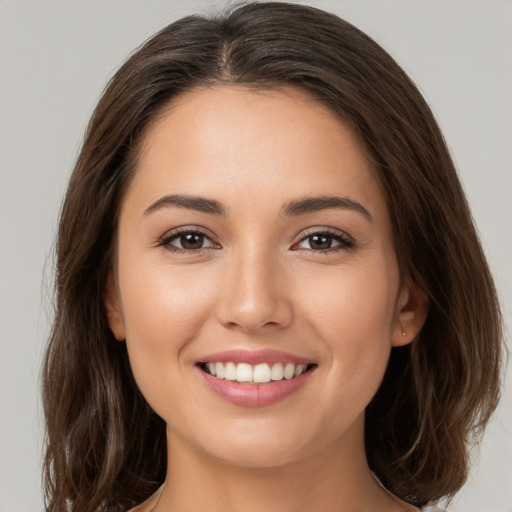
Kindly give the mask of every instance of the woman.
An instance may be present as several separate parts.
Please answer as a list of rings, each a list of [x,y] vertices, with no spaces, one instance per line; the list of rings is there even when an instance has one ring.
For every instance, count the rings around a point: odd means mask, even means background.
[[[429,502],[454,495],[467,478],[468,442],[480,432],[497,404],[502,326],[495,291],[456,172],[432,114],[414,85],[385,51],[350,24],[317,9],[285,3],[249,3],[216,18],[188,17],[168,26],[139,49],[118,71],[98,104],[70,182],[61,217],[57,250],[57,312],[44,366],[44,394],[48,439],[45,468],[48,510],[260,510],[429,510]]]

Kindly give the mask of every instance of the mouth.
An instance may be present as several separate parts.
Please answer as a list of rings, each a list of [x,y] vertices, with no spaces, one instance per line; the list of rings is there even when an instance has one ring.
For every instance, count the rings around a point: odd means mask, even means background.
[[[254,407],[269,406],[297,393],[299,389],[304,388],[311,379],[318,365],[316,362],[295,354],[272,349],[252,350],[234,349],[207,355],[196,361],[196,368],[203,377],[203,381],[210,390],[223,399],[237,406]]]
[[[287,381],[295,379],[310,371],[318,365],[315,364],[297,364],[289,362],[264,362],[256,364],[251,364],[242,362],[238,363],[230,361],[214,362],[216,361],[198,362],[198,367],[207,374],[220,380],[224,380],[247,384],[259,385],[286,380]]]

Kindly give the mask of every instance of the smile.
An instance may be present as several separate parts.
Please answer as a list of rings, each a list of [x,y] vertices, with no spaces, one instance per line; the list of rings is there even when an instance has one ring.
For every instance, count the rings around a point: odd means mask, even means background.
[[[261,384],[266,384],[273,381],[290,380],[300,376],[310,369],[314,365],[287,363],[282,362],[272,363],[261,363],[254,365],[246,363],[222,362],[209,362],[201,364],[201,369],[217,379],[224,379],[230,381],[235,381],[240,383]]]
[[[318,364],[305,358],[290,353],[269,349],[256,351],[240,350],[231,350],[208,355],[196,362],[196,366],[206,386],[218,396],[224,400],[238,406],[251,407],[267,406],[276,403],[293,394],[304,386],[316,372]]]

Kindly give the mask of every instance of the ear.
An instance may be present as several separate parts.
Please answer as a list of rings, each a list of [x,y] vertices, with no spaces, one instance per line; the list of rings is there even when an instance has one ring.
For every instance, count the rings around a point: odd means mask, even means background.
[[[124,320],[115,278],[114,279],[113,271],[110,271],[108,277],[106,286],[104,292],[103,300],[109,326],[116,340],[121,341],[125,341],[125,333]]]
[[[424,324],[428,314],[429,308],[429,300],[425,292],[420,288],[418,284],[410,280],[407,280],[400,293],[397,305],[397,311],[392,336],[392,346],[403,346],[413,341],[420,331]]]

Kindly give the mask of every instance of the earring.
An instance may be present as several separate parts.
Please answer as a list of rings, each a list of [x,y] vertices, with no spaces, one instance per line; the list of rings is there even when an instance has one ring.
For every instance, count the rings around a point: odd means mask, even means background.
[[[402,321],[399,321],[402,331],[402,336],[404,337],[406,336],[406,332],[405,331],[402,323],[400,322]]]

